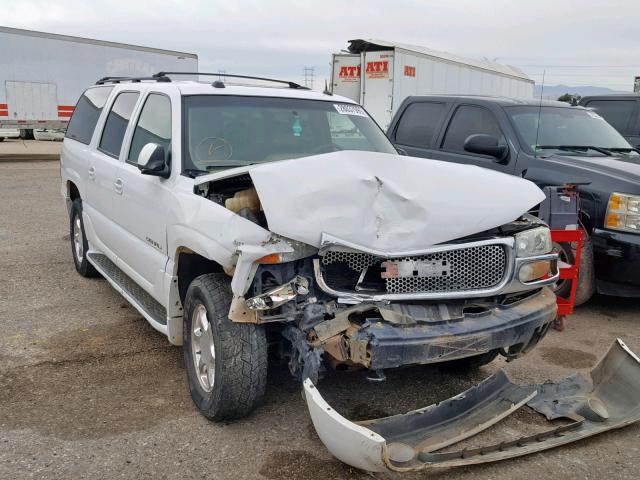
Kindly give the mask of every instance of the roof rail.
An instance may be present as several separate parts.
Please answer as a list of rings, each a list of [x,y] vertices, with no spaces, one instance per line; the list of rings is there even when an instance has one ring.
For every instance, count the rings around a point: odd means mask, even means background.
[[[146,77],[134,77],[114,76],[110,76],[104,77],[100,79],[96,82],[96,85],[102,85],[108,83],[118,83],[125,82],[138,83],[142,81],[169,82],[171,82],[170,78],[156,74],[155,75]]]
[[[309,88],[290,81],[267,78],[254,76],[238,75],[223,73],[192,72],[166,72],[162,71],[153,75],[153,77],[158,79],[163,78],[169,78],[168,75],[195,75],[212,76],[234,78],[257,80],[284,84],[293,89],[300,89],[309,90]],[[160,81],[171,81],[170,80],[157,80]]]

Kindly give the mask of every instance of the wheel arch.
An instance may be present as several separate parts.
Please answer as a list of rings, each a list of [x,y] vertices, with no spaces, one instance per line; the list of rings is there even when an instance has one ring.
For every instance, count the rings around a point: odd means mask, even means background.
[[[174,275],[177,280],[177,287],[180,300],[183,304],[189,284],[197,277],[204,274],[229,272],[229,270],[216,261],[209,258],[201,252],[185,246],[176,247],[174,258]]]

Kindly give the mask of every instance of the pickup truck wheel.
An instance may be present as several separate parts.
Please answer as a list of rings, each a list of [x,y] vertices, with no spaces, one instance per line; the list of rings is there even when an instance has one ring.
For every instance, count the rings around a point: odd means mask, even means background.
[[[75,267],[78,273],[85,277],[96,277],[100,275],[95,268],[87,261],[86,253],[88,250],[88,244],[85,233],[82,214],[82,200],[78,198],[73,201],[70,213],[70,231],[71,249]]]
[[[456,371],[464,371],[477,369],[492,362],[496,358],[499,353],[499,350],[491,350],[491,351],[481,354],[469,357],[454,360],[444,363],[443,366],[448,369]]]
[[[595,276],[593,252],[593,247],[591,238],[585,233],[581,255],[578,282],[575,301],[575,307],[585,303],[592,297],[595,292]],[[554,251],[558,252],[561,261],[570,264],[575,263],[575,248],[569,244],[565,243],[554,243]],[[571,281],[565,280],[560,280],[554,291],[558,296],[565,297],[569,297],[571,286]]]
[[[183,318],[184,334],[183,351],[189,387],[193,401],[204,416],[215,421],[241,418],[249,414],[262,400],[266,386],[267,370],[267,344],[263,326],[252,324],[233,323],[228,317],[232,296],[228,277],[223,274],[206,274],[198,277],[191,283],[186,294]]]

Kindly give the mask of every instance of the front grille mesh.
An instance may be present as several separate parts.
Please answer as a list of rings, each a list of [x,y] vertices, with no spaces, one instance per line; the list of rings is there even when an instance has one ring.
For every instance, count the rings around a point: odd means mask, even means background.
[[[506,248],[502,245],[482,245],[417,256],[394,258],[393,262],[425,262],[437,264],[443,272],[425,275],[415,274],[411,276],[399,276],[395,278],[385,278],[380,280],[381,287],[389,294],[420,293],[437,293],[486,289],[495,287],[504,279],[507,263]],[[386,259],[365,253],[335,250],[326,250],[322,256],[322,264],[324,268],[341,264],[351,270],[358,276],[364,269],[373,267],[380,272],[384,271],[382,264]]]

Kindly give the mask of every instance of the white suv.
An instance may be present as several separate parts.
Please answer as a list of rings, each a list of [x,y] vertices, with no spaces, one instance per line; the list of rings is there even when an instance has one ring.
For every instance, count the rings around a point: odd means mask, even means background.
[[[525,213],[544,198],[539,188],[527,181],[476,167],[401,156],[367,113],[351,100],[305,89],[293,83],[255,79],[261,85],[241,85],[224,82],[175,81],[178,74],[161,73],[145,79],[106,78],[82,94],[69,125],[61,156],[62,192],[68,203],[72,252],[77,271],[83,276],[103,275],[171,344],[182,345],[191,393],[196,406],[210,419],[238,418],[249,413],[264,395],[269,351],[286,359],[294,376],[316,380],[326,366],[342,369],[365,368],[382,379],[382,369],[405,365],[452,361],[469,367],[489,362],[500,352],[512,359],[526,352],[543,337],[556,314],[555,298],[548,286],[559,277],[547,226]]]

